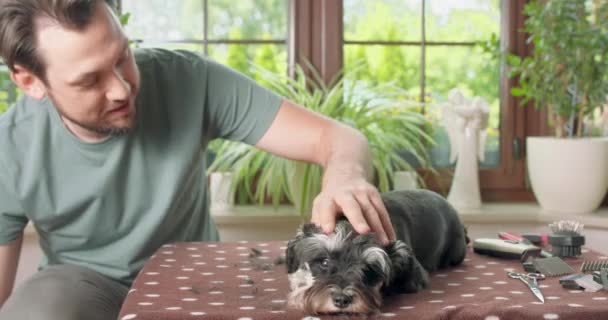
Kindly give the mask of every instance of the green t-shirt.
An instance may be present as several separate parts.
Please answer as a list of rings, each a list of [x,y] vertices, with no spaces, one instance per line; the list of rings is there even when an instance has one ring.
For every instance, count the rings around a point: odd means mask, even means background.
[[[279,109],[281,98],[242,75],[193,53],[155,49],[136,50],[136,59],[141,75],[141,90],[137,98],[137,127],[128,135],[112,137],[99,143],[86,143],[79,140],[66,129],[51,101],[24,97],[0,117],[0,245],[14,240],[30,220],[40,235],[40,243],[48,264],[73,264],[87,267],[129,285],[147,259],[163,244],[180,241],[218,241],[218,234],[208,211],[204,152],[211,139],[223,138],[255,144],[267,130]]]

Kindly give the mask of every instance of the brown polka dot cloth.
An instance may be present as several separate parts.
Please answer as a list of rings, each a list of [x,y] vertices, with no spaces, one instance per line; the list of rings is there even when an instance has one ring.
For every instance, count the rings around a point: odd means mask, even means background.
[[[310,316],[286,307],[286,298],[289,288],[285,265],[281,258],[284,254],[286,242],[245,242],[193,243],[178,243],[164,246],[148,261],[136,279],[119,314],[119,320],[225,319],[244,320],[271,319],[351,319],[356,317],[343,315],[333,316]],[[380,313],[364,319],[480,319],[484,320],[519,319],[574,319],[579,320],[608,319],[608,292],[602,290],[594,293],[561,288],[558,277],[543,279],[540,284],[546,303],[541,304],[522,281],[507,277],[507,271],[524,271],[517,260],[506,260],[479,255],[470,251],[463,265],[431,274],[429,288],[419,293],[398,295],[387,298]],[[584,259],[595,260],[608,258],[596,252],[585,250],[581,259],[569,259],[568,262],[576,271]]]

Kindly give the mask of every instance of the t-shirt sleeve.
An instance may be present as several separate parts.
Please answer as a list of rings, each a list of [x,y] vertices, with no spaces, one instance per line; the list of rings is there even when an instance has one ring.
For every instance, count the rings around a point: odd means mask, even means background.
[[[21,233],[29,221],[18,202],[2,181],[0,181],[0,245],[8,243],[16,239]]]
[[[213,61],[208,60],[206,69],[207,75],[207,95],[206,104],[212,138],[221,138],[243,142],[254,145],[267,131],[279,110],[282,98],[270,90],[261,86],[247,76]]]

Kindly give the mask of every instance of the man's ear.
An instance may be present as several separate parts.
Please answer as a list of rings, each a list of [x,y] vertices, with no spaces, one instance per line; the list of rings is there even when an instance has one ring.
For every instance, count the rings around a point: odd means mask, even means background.
[[[24,67],[20,65],[15,65],[14,71],[11,71],[10,76],[13,82],[26,94],[34,98],[39,100],[45,97],[46,93],[46,87],[40,78],[35,75],[30,71]]]

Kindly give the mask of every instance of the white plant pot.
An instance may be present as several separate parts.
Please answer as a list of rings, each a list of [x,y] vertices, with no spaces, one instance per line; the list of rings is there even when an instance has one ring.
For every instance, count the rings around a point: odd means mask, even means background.
[[[394,174],[394,190],[413,190],[419,188],[417,180],[417,173],[410,171],[396,171]]]
[[[527,137],[527,157],[528,173],[531,185],[536,198],[543,210],[549,213],[579,214],[592,212],[598,208],[608,189],[608,139],[600,138],[563,139],[550,137]]]
[[[234,207],[234,193],[231,189],[233,176],[233,172],[212,172],[209,177],[209,185],[210,207],[210,211],[228,211]]]

